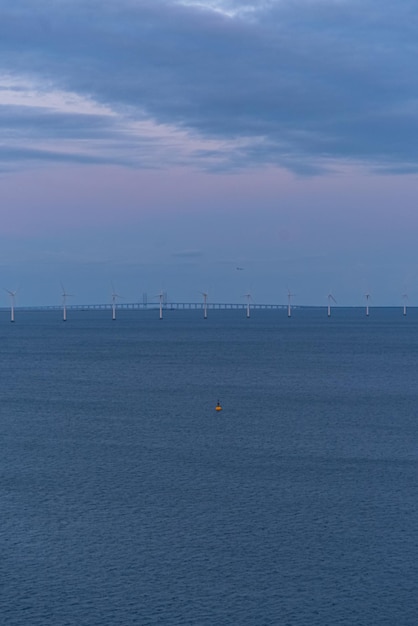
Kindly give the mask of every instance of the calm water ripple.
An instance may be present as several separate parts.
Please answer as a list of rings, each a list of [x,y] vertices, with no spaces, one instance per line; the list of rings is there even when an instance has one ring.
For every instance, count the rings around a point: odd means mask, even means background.
[[[65,325],[56,313],[21,313],[13,325],[0,317],[1,371],[0,543],[1,619],[6,626],[123,626],[132,624],[330,626],[377,625],[416,626],[418,613],[418,479],[418,390],[417,386],[418,312],[412,309],[406,319],[396,310],[374,310],[368,320],[361,311],[337,309],[329,321],[323,311],[296,309],[290,321],[283,312],[255,311],[248,321],[240,311],[212,312],[205,322],[198,312],[166,312],[163,322],[152,312],[121,312],[115,323],[103,312],[72,313]],[[224,408],[219,415],[213,409],[219,398]]]

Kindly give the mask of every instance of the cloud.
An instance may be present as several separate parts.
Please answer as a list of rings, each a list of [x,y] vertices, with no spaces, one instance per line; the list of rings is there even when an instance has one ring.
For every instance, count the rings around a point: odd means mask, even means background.
[[[62,1],[42,0],[36,4],[23,0],[14,5],[0,0],[0,70],[4,76],[22,78],[15,86],[0,81],[0,102],[8,102],[0,111],[3,140],[2,162],[7,163],[7,147],[11,146],[9,161],[48,160],[53,155],[78,162],[110,162],[137,167],[162,167],[175,163],[222,171],[273,164],[304,174],[318,174],[339,162],[353,162],[392,172],[415,172],[418,153],[417,142],[411,141],[418,129],[418,86],[414,66],[417,50],[414,3],[367,0],[283,0],[257,3],[213,0],[204,2],[153,0]],[[77,108],[70,111],[63,95],[77,100]],[[60,149],[39,145],[43,142],[60,142]],[[38,107],[31,103],[43,94],[43,100]],[[56,102],[50,94],[62,94]]]

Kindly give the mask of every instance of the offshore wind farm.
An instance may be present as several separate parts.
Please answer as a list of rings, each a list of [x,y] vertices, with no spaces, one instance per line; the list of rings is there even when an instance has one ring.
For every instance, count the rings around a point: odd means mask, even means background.
[[[303,293],[296,294],[288,287],[284,289],[276,291],[276,297],[270,301],[260,301],[253,297],[253,292],[249,290],[236,299],[217,298],[216,289],[209,293],[208,289],[204,291],[190,290],[201,298],[186,299],[173,296],[163,289],[151,296],[145,291],[136,299],[128,299],[117,290],[112,281],[108,296],[101,300],[96,296],[97,302],[78,301],[77,294],[68,292],[64,286],[63,282],[59,281],[61,292],[61,302],[51,303],[19,304],[17,298],[22,299],[22,287],[13,290],[3,287],[5,298],[0,310],[10,310],[11,321],[14,321],[15,310],[62,310],[63,321],[67,321],[67,312],[73,310],[111,310],[112,319],[116,320],[118,310],[150,310],[157,309],[162,319],[164,310],[202,310],[205,318],[210,310],[228,310],[243,309],[249,319],[252,310],[270,309],[275,310],[286,310],[288,318],[292,317],[292,310],[300,308],[324,308],[328,317],[332,316],[332,311],[341,308],[350,308],[363,307],[367,317],[373,308],[389,307],[394,308],[400,307],[405,317],[408,309],[414,306],[410,304],[408,292],[400,293],[398,300],[384,305],[378,304],[372,305],[372,297],[369,289],[362,293],[359,289],[357,302],[338,304],[333,290],[325,291],[322,300],[322,304],[318,303],[319,297],[315,303],[310,303]],[[270,293],[275,293],[271,288]],[[9,305],[5,304],[8,299]]]
[[[132,298],[132,294],[141,290],[132,289],[132,285],[123,280],[124,290],[120,291],[112,280],[107,291],[98,289],[96,284],[91,291],[92,299],[88,299],[89,289],[84,283],[81,296],[76,289],[69,292],[64,285],[63,280],[58,280],[59,287],[53,290],[49,284],[47,301],[42,302],[38,295],[43,293],[44,287],[38,287],[31,281],[28,290],[20,286],[13,290],[3,286],[4,299],[0,306],[0,310],[9,309],[13,321],[15,310],[50,310],[61,309],[64,322],[67,318],[67,312],[73,310],[112,310],[112,319],[116,320],[118,310],[147,310],[158,309],[160,318],[164,310],[184,310],[189,309],[202,310],[205,318],[210,310],[242,309],[246,311],[246,317],[250,317],[252,309],[286,309],[288,318],[292,316],[293,309],[304,308],[325,308],[328,316],[331,317],[332,311],[341,308],[350,308],[363,307],[367,317],[372,309],[384,307],[401,307],[405,317],[408,309],[415,306],[409,295],[410,291],[399,289],[399,295],[383,304],[377,295],[372,296],[370,289],[363,290],[358,289],[356,298],[350,293],[348,300],[344,293],[344,286],[340,286],[337,300],[334,289],[323,290],[322,295],[316,291],[314,302],[310,301],[311,291],[297,290],[297,293],[289,287],[275,288],[270,286],[268,290],[269,299],[257,298],[257,284],[240,292],[240,288],[230,291],[211,289],[199,290],[183,283],[181,291],[183,297],[176,296],[174,288],[170,293],[163,288],[151,294],[144,290],[139,296]],[[35,293],[36,302],[29,302]],[[244,272],[244,268],[236,267],[240,272]],[[184,298],[185,293],[192,297]]]
[[[64,292],[62,304],[50,305],[16,306],[15,293],[10,291],[10,305],[0,307],[1,312],[10,312],[10,321],[15,323],[16,313],[25,312],[62,312],[62,321],[67,322],[69,312],[108,311],[113,321],[117,320],[117,310],[121,313],[129,311],[144,312],[155,312],[161,321],[164,317],[164,313],[192,311],[201,313],[204,319],[208,319],[211,312],[228,311],[243,311],[248,320],[251,316],[251,312],[268,311],[284,312],[287,318],[291,318],[294,311],[323,311],[324,315],[328,318],[342,311],[362,311],[367,319],[373,310],[398,310],[402,316],[406,318],[408,309],[413,313],[417,307],[407,307],[406,301],[397,306],[373,307],[369,304],[370,296],[366,299],[366,307],[360,305],[348,307],[344,306],[338,306],[333,296],[329,293],[327,302],[322,305],[305,305],[291,304],[290,298],[294,295],[288,293],[288,303],[279,304],[269,303],[258,303],[253,301],[250,294],[245,294],[245,302],[211,302],[206,293],[203,301],[190,301],[186,302],[167,299],[167,293],[158,294],[157,300],[153,301],[121,302],[116,302],[116,294],[112,294],[112,301],[105,303],[81,303],[67,304],[67,298],[70,294]],[[330,306],[332,301],[335,306]]]
[[[10,320],[14,323],[16,311],[61,311],[63,321],[67,321],[68,311],[80,311],[107,310],[111,312],[112,321],[117,319],[117,311],[158,311],[159,318],[163,319],[164,311],[182,311],[189,310],[202,311],[205,320],[208,316],[208,311],[244,310],[247,318],[251,317],[251,310],[285,310],[289,319],[294,309],[324,309],[327,317],[331,317],[333,311],[343,308],[363,308],[368,318],[372,308],[400,308],[404,316],[408,315],[406,310],[410,307],[407,293],[403,293],[399,299],[399,306],[394,303],[385,307],[373,307],[371,303],[371,295],[369,291],[364,294],[365,306],[360,303],[350,306],[339,306],[336,299],[330,290],[323,299],[323,304],[295,303],[296,294],[287,288],[282,302],[257,302],[249,291],[244,293],[239,301],[214,300],[207,291],[198,292],[202,299],[188,300],[182,300],[174,298],[169,298],[167,291],[161,290],[150,298],[147,292],[143,292],[139,300],[127,301],[122,295],[118,293],[112,282],[109,301],[97,302],[70,302],[69,298],[76,299],[76,293],[68,293],[60,280],[61,292],[61,304],[17,305],[18,288],[14,291],[4,288],[9,301],[9,305],[0,306],[0,311],[10,311]]]

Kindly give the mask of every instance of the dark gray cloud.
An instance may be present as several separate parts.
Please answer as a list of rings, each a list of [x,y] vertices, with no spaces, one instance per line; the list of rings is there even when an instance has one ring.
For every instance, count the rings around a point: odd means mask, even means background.
[[[231,15],[200,6],[160,0],[52,1],[10,3],[0,0],[0,72],[32,77],[53,89],[71,91],[106,106],[118,113],[118,122],[107,116],[66,115],[36,110],[0,110],[0,128],[31,137],[42,136],[104,141],[115,140],[120,144],[113,154],[110,145],[105,157],[116,162],[130,161],[134,165],[142,165],[141,154],[153,148],[151,139],[138,146],[123,125],[148,118],[154,122],[188,131],[194,139],[220,141],[220,148],[203,145],[190,153],[189,158],[207,168],[226,169],[273,163],[303,173],[319,173],[333,160],[354,161],[396,172],[417,170],[418,88],[416,73],[418,9],[414,3],[367,0],[279,0],[275,2],[213,2],[211,6],[224,7]],[[158,159],[164,161],[163,143],[159,143]]]

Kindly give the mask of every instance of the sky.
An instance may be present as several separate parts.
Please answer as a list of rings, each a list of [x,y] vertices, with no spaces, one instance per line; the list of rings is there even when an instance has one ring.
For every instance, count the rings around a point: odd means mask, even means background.
[[[30,0],[0,1],[0,307],[9,304],[7,290],[17,290],[18,306],[60,305],[63,289],[72,295],[69,304],[107,303],[115,290],[125,302],[152,301],[163,290],[171,301],[199,302],[206,291],[211,302],[245,302],[248,292],[255,303],[285,304],[290,290],[295,305],[326,305],[330,292],[341,306],[363,306],[366,292],[375,306],[401,306],[404,293],[412,305],[418,306],[418,132],[418,5],[410,0],[243,0]]]

